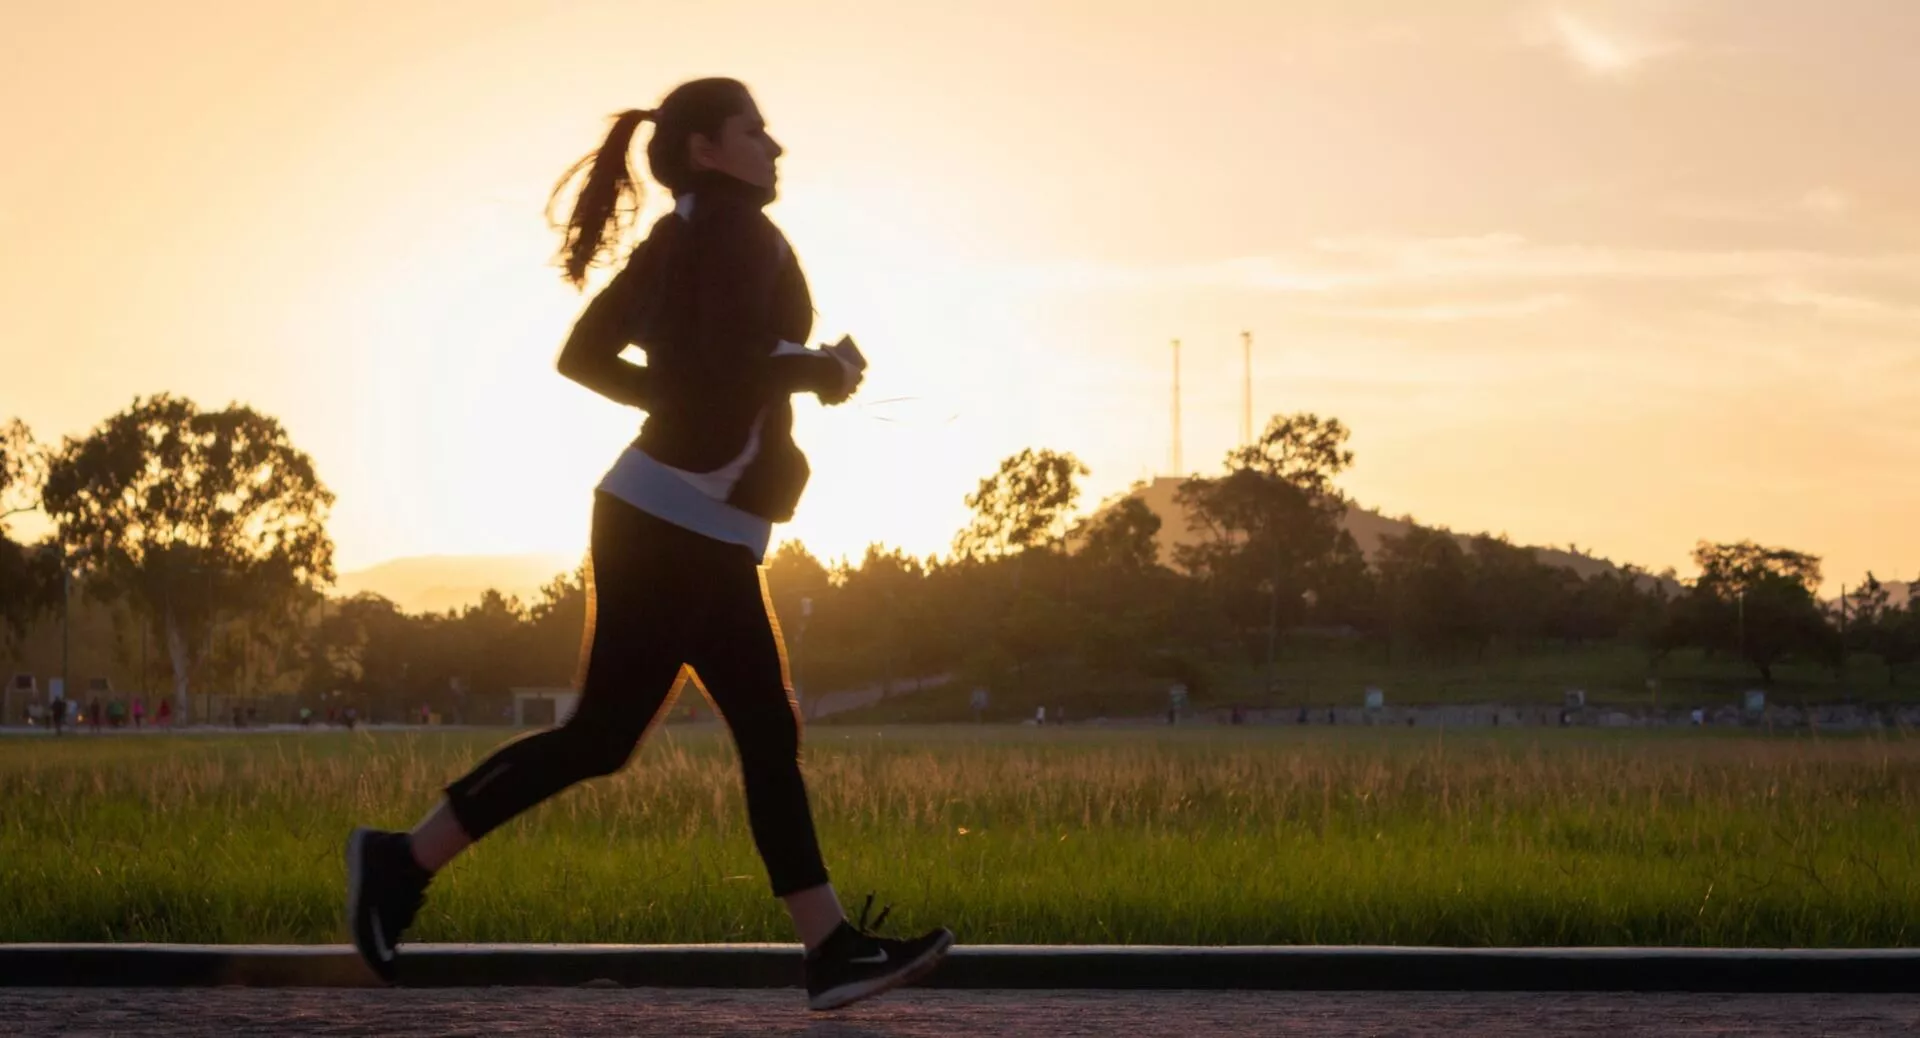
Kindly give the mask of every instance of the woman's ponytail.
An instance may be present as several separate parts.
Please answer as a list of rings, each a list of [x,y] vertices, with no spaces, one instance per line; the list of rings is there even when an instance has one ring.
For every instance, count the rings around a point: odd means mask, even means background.
[[[641,122],[655,118],[654,111],[634,109],[616,115],[608,136],[598,150],[577,161],[557,183],[547,206],[548,221],[564,234],[556,259],[563,268],[565,280],[577,288],[583,286],[588,269],[617,249],[639,208],[640,188],[628,159],[633,137]],[[579,187],[570,218],[562,225],[553,219],[554,203],[584,169],[586,177]]]

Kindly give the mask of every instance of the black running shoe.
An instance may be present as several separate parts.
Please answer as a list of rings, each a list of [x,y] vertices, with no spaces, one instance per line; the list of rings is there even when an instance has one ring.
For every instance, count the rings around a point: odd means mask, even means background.
[[[396,952],[402,934],[411,924],[424,901],[425,891],[433,875],[420,867],[413,858],[407,834],[356,827],[348,839],[346,854],[348,872],[347,915],[354,945],[370,968],[383,980],[392,984],[396,976]]]
[[[953,933],[942,927],[916,938],[901,940],[880,937],[871,932],[883,922],[891,907],[885,907],[869,927],[866,916],[874,898],[868,895],[857,926],[844,922],[819,946],[807,955],[805,964],[810,1010],[827,1010],[839,1008],[913,982],[930,973],[955,941]]]

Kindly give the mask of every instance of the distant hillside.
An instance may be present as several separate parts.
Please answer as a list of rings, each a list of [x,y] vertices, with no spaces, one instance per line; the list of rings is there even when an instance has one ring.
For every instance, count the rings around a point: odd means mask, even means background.
[[[1196,544],[1200,538],[1189,530],[1184,513],[1174,495],[1184,479],[1172,477],[1157,477],[1137,488],[1128,495],[1139,499],[1162,520],[1158,540],[1161,563],[1173,565],[1176,546]],[[1352,506],[1346,513],[1344,525],[1369,561],[1378,553],[1383,538],[1404,536],[1414,525],[1406,520],[1390,518],[1372,510]],[[1535,557],[1545,565],[1571,569],[1583,579],[1620,568],[1608,560],[1554,548],[1532,547]],[[1466,548],[1474,534],[1454,532],[1453,536]]]
[[[578,561],[553,554],[516,555],[424,556],[395,559],[368,568],[340,575],[333,593],[342,598],[369,591],[393,600],[404,611],[415,613],[457,610],[478,602],[483,592],[491,588],[530,604],[540,589],[558,574],[576,569]]]
[[[1914,595],[1920,592],[1920,582],[1883,581],[1882,585],[1888,592],[1888,607],[1895,609],[1904,608]],[[1848,590],[1850,597],[1858,591],[1858,584],[1850,584]]]

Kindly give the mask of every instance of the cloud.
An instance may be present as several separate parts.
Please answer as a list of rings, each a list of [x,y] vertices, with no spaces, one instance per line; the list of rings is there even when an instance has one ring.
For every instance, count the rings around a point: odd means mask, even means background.
[[[1801,207],[1813,213],[1831,217],[1844,215],[1853,209],[1853,199],[1845,192],[1835,188],[1823,186],[1808,191],[1800,200]]]
[[[1735,249],[1624,248],[1601,245],[1541,243],[1510,232],[1470,236],[1412,238],[1391,236],[1320,239],[1313,244],[1322,262],[1333,265],[1338,275],[1320,274],[1347,285],[1392,282],[1406,283],[1477,279],[1528,280],[1591,279],[1648,280],[1705,280],[1729,278],[1754,278],[1821,271],[1920,277],[1920,253],[1847,254],[1788,248]]]
[[[1630,76],[1649,61],[1676,53],[1683,48],[1678,43],[1636,38],[1619,29],[1601,28],[1590,19],[1556,8],[1546,12],[1544,42],[1559,50],[1566,58],[1586,72],[1599,78],[1620,79]]]
[[[1895,324],[1909,329],[1920,328],[1920,305],[1896,302],[1859,294],[1850,294],[1809,286],[1801,282],[1789,279],[1769,282],[1761,286],[1736,289],[1725,293],[1726,298],[1741,303],[1809,310],[1824,319],[1846,319],[1877,324]]]
[[[1534,294],[1508,299],[1453,300],[1412,304],[1365,304],[1321,305],[1309,303],[1288,307],[1293,312],[1309,316],[1353,320],[1416,324],[1436,324],[1521,318],[1557,310],[1572,304],[1575,298],[1571,294],[1555,292]]]
[[[1204,290],[1233,291],[1328,299],[1341,294],[1379,290],[1456,291],[1465,286],[1606,282],[1625,283],[1769,283],[1787,279],[1875,278],[1911,282],[1920,293],[1920,252],[1851,253],[1787,248],[1729,249],[1632,248],[1603,245],[1538,242],[1518,234],[1497,232],[1479,235],[1423,237],[1361,236],[1315,239],[1306,248],[1207,262],[1160,266],[1131,266],[1093,261],[1015,266],[984,274],[982,279],[1022,291],[1044,293],[1128,293]],[[1529,307],[1561,306],[1566,303],[1552,292],[1521,297]],[[1446,320],[1446,310],[1435,310],[1424,319]]]

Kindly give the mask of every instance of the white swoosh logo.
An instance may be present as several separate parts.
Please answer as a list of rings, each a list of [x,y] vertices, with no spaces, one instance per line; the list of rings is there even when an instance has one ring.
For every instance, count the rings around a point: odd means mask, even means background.
[[[376,951],[382,961],[393,961],[394,955],[384,938],[382,925],[376,909],[371,914],[372,925],[371,929]]]
[[[887,953],[883,948],[874,955],[865,957],[850,958],[848,961],[855,964],[885,964],[890,960]]]

